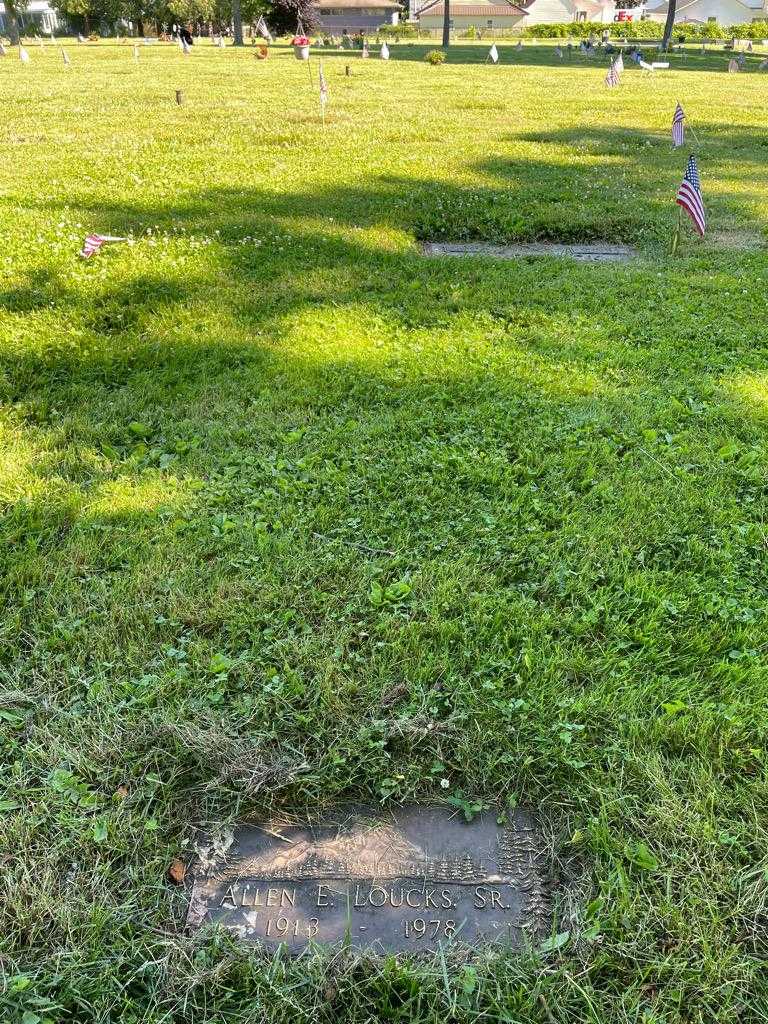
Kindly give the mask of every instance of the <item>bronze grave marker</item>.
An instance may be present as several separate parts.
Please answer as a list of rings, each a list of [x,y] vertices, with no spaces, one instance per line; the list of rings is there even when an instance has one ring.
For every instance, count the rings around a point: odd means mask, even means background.
[[[468,823],[455,810],[440,806],[406,806],[389,811],[368,807],[349,808],[309,824],[272,820],[261,826],[240,825],[228,850],[204,849],[195,868],[187,924],[194,928],[214,921],[240,938],[273,949],[282,943],[291,951],[299,951],[311,943],[338,943],[347,940],[353,947],[382,952],[396,951],[427,952],[454,942],[474,946],[498,941],[518,948],[549,923],[541,866],[541,839],[529,815],[518,809],[507,824],[499,826],[494,812],[481,813]]]

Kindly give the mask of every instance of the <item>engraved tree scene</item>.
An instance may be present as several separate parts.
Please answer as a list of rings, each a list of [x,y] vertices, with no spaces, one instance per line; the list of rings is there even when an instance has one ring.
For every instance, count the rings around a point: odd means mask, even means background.
[[[401,830],[386,822],[362,822],[328,836],[312,836],[307,833],[293,833],[292,838],[283,837],[280,847],[271,844],[220,867],[210,878],[216,881],[231,881],[238,878],[279,879],[367,878],[374,879],[410,877],[449,882],[484,881],[486,870],[481,859],[466,851],[456,854],[430,855],[423,847],[407,838]]]

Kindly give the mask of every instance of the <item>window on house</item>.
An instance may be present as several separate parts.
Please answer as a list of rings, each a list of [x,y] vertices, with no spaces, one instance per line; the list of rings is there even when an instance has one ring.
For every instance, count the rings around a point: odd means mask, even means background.
[[[586,22],[587,18],[587,11],[576,11],[576,22]]]
[[[488,19],[486,23],[488,28],[492,28],[493,26],[493,21],[492,19]]]

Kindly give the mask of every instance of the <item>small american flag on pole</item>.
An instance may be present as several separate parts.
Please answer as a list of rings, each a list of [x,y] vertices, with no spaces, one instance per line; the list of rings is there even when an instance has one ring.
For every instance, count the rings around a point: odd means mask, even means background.
[[[96,234],[90,234],[85,239],[82,249],[78,255],[86,259],[99,252],[105,243],[122,242],[127,241],[127,238],[112,236],[103,236]]]
[[[256,24],[256,30],[258,34],[268,42],[272,42],[273,38],[267,26],[263,15],[261,15]]]
[[[678,100],[673,118],[672,127],[672,143],[675,148],[684,145],[685,121],[685,115],[682,107]]]
[[[616,60],[612,62],[605,78],[605,83],[607,87],[611,88],[619,85],[620,79],[620,75],[623,70],[623,60],[621,54]]]
[[[703,237],[705,232],[705,213],[701,193],[701,185],[695,157],[690,155],[684,176],[676,196],[676,203],[686,211],[690,218],[697,233]]]

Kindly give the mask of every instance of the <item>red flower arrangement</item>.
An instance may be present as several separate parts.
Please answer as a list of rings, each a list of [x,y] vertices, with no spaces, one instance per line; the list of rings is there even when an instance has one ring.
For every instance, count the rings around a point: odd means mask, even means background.
[[[310,39],[303,35],[295,35],[291,41],[291,45],[296,46],[306,46],[310,45]]]

